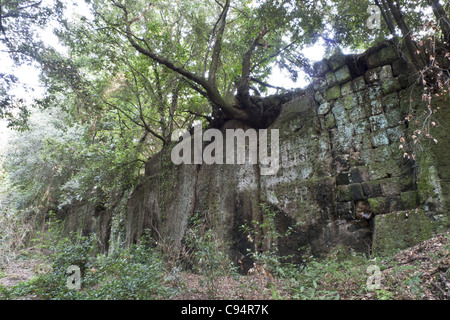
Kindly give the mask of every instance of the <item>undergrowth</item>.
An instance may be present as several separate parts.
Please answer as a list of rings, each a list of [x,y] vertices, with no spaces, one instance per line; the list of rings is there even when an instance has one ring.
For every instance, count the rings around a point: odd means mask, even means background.
[[[225,278],[252,278],[238,274],[225,253],[221,251],[217,240],[210,231],[201,230],[204,221],[197,215],[191,220],[185,241],[189,259],[189,267],[184,261],[175,267],[168,263],[163,251],[149,238],[145,237],[137,244],[116,249],[108,254],[98,254],[93,237],[84,237],[74,233],[62,239],[58,237],[57,221],[52,220],[46,232],[38,235],[34,245],[41,250],[32,254],[49,263],[49,269],[29,280],[21,282],[12,287],[0,286],[0,299],[20,299],[29,295],[37,299],[61,300],[124,300],[171,299],[190,291],[189,286],[184,277],[185,273],[194,273],[202,277],[202,285],[208,298],[216,298],[220,287],[220,282]],[[408,265],[396,262],[393,257],[377,258],[349,252],[339,248],[326,258],[304,257],[302,264],[286,263],[287,257],[280,256],[276,250],[252,255],[256,264],[264,267],[266,282],[263,288],[255,288],[262,290],[269,290],[272,299],[326,300],[337,299],[372,299],[387,300],[405,297],[423,298],[423,276],[419,269],[420,265]],[[370,288],[369,279],[373,275],[370,271],[373,266],[379,269],[383,286]],[[70,286],[70,281],[76,281],[68,271],[70,266],[76,266],[80,272],[80,286],[78,290]],[[448,256],[449,237],[447,234],[447,242],[436,255],[436,259],[440,261]],[[5,275],[0,269],[0,279]],[[381,272],[391,275],[386,277]]]

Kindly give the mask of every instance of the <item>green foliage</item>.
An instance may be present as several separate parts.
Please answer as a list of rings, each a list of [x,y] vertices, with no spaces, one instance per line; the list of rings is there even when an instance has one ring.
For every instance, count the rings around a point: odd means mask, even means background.
[[[5,168],[8,174],[8,179],[11,189],[15,191],[10,193],[10,198],[16,205],[16,210],[46,208],[54,206],[57,202],[61,187],[73,173],[75,168],[75,160],[73,155],[63,160],[64,154],[58,154],[59,158],[51,157],[49,151],[49,145],[64,144],[70,149],[76,141],[79,141],[80,126],[66,127],[63,116],[56,116],[55,110],[35,111],[29,119],[30,131],[18,132],[10,136],[8,152],[6,155]]]
[[[127,249],[120,249],[108,256],[94,254],[93,239],[72,234],[71,237],[61,240],[48,258],[51,263],[52,271],[47,274],[40,275],[26,282],[22,282],[10,289],[0,288],[0,295],[7,299],[13,299],[25,295],[36,295],[39,299],[66,300],[89,300],[93,299],[104,300],[141,300],[167,298],[174,294],[177,290],[166,286],[164,263],[160,255],[155,249],[143,244],[134,245]],[[67,288],[67,283],[69,276],[67,272],[68,267],[73,265],[79,267],[81,271],[81,290]]]
[[[32,64],[46,48],[38,31],[43,29],[52,21],[58,21],[62,18],[63,4],[60,0],[42,1],[15,0],[17,1],[2,1],[0,8],[0,52],[2,63],[7,63],[8,58],[11,58],[13,62],[17,66],[28,64]],[[19,83],[18,79],[11,70],[0,70],[0,119],[4,118],[8,120],[9,126],[22,130],[27,127],[27,120],[29,113],[29,109],[21,97],[17,97],[13,90],[18,88],[30,90]]]
[[[222,249],[220,246],[220,242],[214,235],[213,230],[202,230],[205,226],[205,218],[196,212],[189,222],[190,228],[187,230],[185,240],[185,248],[188,258],[188,265],[190,265],[194,272],[204,275],[204,282],[208,289],[208,294],[213,298],[216,294],[216,282],[218,277],[231,275],[236,271],[228,256]]]

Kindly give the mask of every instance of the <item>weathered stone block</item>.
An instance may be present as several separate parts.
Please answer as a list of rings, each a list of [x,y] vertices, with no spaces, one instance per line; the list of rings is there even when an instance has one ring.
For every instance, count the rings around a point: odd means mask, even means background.
[[[397,91],[401,90],[401,87],[398,78],[394,78],[383,82],[382,85],[383,94],[386,95],[395,91]]]
[[[422,210],[414,210],[410,211],[394,212],[389,214],[376,216],[374,222],[374,227],[372,247],[373,254],[380,256],[391,254],[398,250],[405,249],[430,238],[432,234],[432,229],[430,221]]]
[[[327,129],[331,129],[335,127],[336,127],[336,123],[334,115],[335,114],[329,113],[325,115],[325,128]]]
[[[352,83],[353,91],[355,92],[360,91],[366,88],[366,83],[363,75],[359,77],[354,79],[351,83]]]
[[[392,158],[392,156],[391,147],[388,145],[382,145],[384,146],[380,146],[371,150],[371,157],[377,162],[382,162],[387,161]]]
[[[364,199],[364,195],[361,184],[357,183],[353,183],[355,184],[341,185],[337,186],[336,191],[337,201],[341,202],[359,200]]]
[[[376,68],[374,69],[370,69],[365,73],[364,78],[366,83],[372,83],[378,81],[379,81],[379,74],[380,68]]]
[[[400,177],[399,179],[401,186],[401,190],[402,192],[409,191],[416,189],[416,186],[412,175],[407,175],[407,174],[405,175]]]
[[[336,206],[336,213],[338,217],[338,218],[343,219],[350,220],[355,218],[354,214],[355,210],[355,205],[353,201],[348,201],[346,202],[339,202]]]
[[[341,96],[340,85],[336,85],[330,88],[326,91],[326,100],[328,101],[332,100],[337,99]]]
[[[353,137],[353,146],[355,151],[359,153],[358,158],[362,157],[361,156],[361,152],[362,152],[366,149],[372,149],[372,145],[368,134],[366,133],[364,134],[355,134]],[[366,130],[370,132],[370,129]],[[366,163],[364,160],[364,164]]]
[[[379,51],[379,59],[380,65],[390,64],[391,63],[398,58],[398,55],[396,50],[394,46],[389,46],[384,48]]]
[[[322,77],[328,70],[329,72],[329,67],[327,61],[325,60],[321,60],[323,61],[315,62],[313,68],[316,76],[318,77]]]
[[[368,95],[368,90],[365,89],[365,90],[358,91],[353,93],[357,98],[360,105],[363,105],[368,103],[369,102]]]
[[[327,82],[327,85],[330,87],[335,86],[333,85],[337,84],[337,80],[334,72],[328,72],[327,74],[326,72],[325,78]]]
[[[419,204],[419,197],[417,191],[407,191],[401,193],[401,199],[405,207],[405,209],[412,209],[417,208],[417,207]]]
[[[363,104],[359,104],[357,107],[352,109],[348,111],[350,120],[354,122],[355,122],[364,118],[368,118],[366,117],[370,116],[370,110],[367,105]]]
[[[392,80],[393,78],[392,69],[390,65],[384,65],[381,69],[379,73],[379,77],[381,82],[386,82],[384,81]]]
[[[350,110],[357,107],[358,105],[358,100],[356,95],[348,95],[341,98],[343,104],[347,110]]]
[[[390,177],[396,177],[401,176],[402,173],[400,168],[396,161],[394,160],[388,159],[390,160],[379,162],[373,162],[369,163],[369,176],[370,180],[378,180]]]
[[[376,115],[369,117],[370,124],[371,126],[371,131],[374,132],[383,129],[387,127],[387,121],[384,114],[379,114],[377,115]],[[386,137],[386,143],[382,143],[384,144],[388,144],[389,142],[387,136]],[[374,146],[383,145],[381,144],[374,144]]]
[[[353,93],[353,89],[352,82],[349,81],[341,85],[341,92],[342,96],[344,96],[349,95]]]
[[[349,178],[349,180],[350,184],[355,183],[361,183],[369,180],[369,175],[368,170],[369,170],[367,166],[360,166],[358,167],[354,167],[350,169]]]
[[[350,71],[347,65],[344,65],[335,72],[335,77],[338,83],[341,84],[345,82],[347,82],[351,80],[351,76]]]
[[[358,119],[353,122],[353,124],[355,135],[365,135],[367,136],[370,131],[370,124],[368,120],[360,113],[356,116],[354,116],[354,113],[350,112],[350,116],[351,118],[353,117]],[[363,110],[360,108],[358,108],[359,111]]]
[[[381,180],[380,183],[382,191],[382,195],[386,197],[390,197],[398,195],[401,193],[401,186],[400,181],[398,177],[393,177],[395,178],[390,178]]]
[[[333,147],[333,152],[344,153],[346,153],[350,151],[352,147],[352,142],[353,130],[351,126],[350,125],[346,126],[340,126],[338,125],[337,129],[332,129],[331,132],[331,143]]]
[[[317,110],[317,112],[319,115],[323,115],[327,114],[330,110],[331,106],[330,107],[330,103],[326,102],[326,101],[319,105],[319,106]]]
[[[365,197],[370,198],[377,198],[382,196],[382,192],[380,182],[377,180],[373,181],[367,181],[362,183],[362,187],[364,192]]]
[[[382,99],[382,103],[384,106],[386,110],[392,109],[399,108],[400,104],[400,102],[399,97],[397,92],[393,92],[395,93],[392,93],[383,97]]]
[[[334,115],[336,120],[336,124],[339,126],[346,126],[349,122],[347,112],[340,98],[339,100],[336,100],[331,110],[331,111]]]
[[[323,77],[318,77],[320,78],[315,78],[313,81],[313,86],[314,90],[319,91],[324,90],[328,88],[328,85],[326,79]]]
[[[373,100],[369,102],[370,107],[371,115],[378,115],[382,113],[383,112],[383,108],[381,100],[377,99],[378,100]]]
[[[349,180],[349,173],[347,172],[341,172],[337,174],[336,179],[336,184],[339,185],[348,185],[350,183]]]
[[[375,215],[384,214],[390,212],[390,199],[386,197],[378,197],[374,198],[369,198],[368,201],[372,210],[372,211]]]
[[[334,71],[338,69],[345,64],[345,57],[343,53],[339,50],[331,56],[328,61],[329,64],[332,70]]]
[[[398,126],[386,129],[389,141],[390,141],[390,144],[398,143],[400,141],[400,137],[402,136],[405,129],[405,125],[398,125]]]
[[[387,122],[387,127],[391,127],[390,128],[399,126],[400,123],[403,118],[401,112],[402,111],[398,108],[388,108],[385,113]]]
[[[390,144],[389,143],[389,140],[386,131],[383,129],[371,133],[371,140],[373,147],[377,147]]]
[[[325,92],[321,91],[316,91],[314,97],[315,101],[319,104],[322,104],[326,102]]]
[[[370,68],[374,68],[379,66],[381,65],[380,60],[378,53],[379,52],[376,52],[368,56],[367,62],[367,66]]]
[[[373,84],[372,86],[368,87],[367,99],[370,101],[370,100],[374,100],[382,98],[383,94],[382,89],[382,87],[377,84]]]
[[[405,208],[404,204],[399,195],[395,195],[391,197],[390,202],[390,212],[402,211],[406,209]]]

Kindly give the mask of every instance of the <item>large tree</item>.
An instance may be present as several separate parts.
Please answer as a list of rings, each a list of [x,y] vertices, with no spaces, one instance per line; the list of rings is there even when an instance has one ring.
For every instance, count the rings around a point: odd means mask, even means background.
[[[214,1],[144,1],[95,0],[92,4],[99,28],[107,29],[111,36],[124,40],[140,54],[176,74],[200,95],[208,99],[212,109],[210,113],[214,124],[219,125],[227,118],[239,119],[257,127],[264,127],[270,124],[283,102],[290,98],[290,94],[279,95],[278,99],[259,97],[259,91],[276,85],[266,83],[267,77],[275,63],[286,68],[294,78],[300,70],[309,71],[307,63],[300,53],[302,48],[321,40],[333,45],[346,46],[357,48],[365,47],[390,34],[402,36],[410,58],[417,69],[425,65],[415,53],[415,45],[411,38],[412,30],[418,30],[418,24],[425,21],[422,10],[413,10],[417,5],[424,9],[431,6],[442,27],[444,39],[448,37],[447,28],[448,16],[437,1],[396,2],[384,0],[374,2],[381,8],[385,23],[382,29],[368,34],[365,24],[368,16],[367,11],[368,2],[354,1],[270,1],[234,1],[230,0]],[[408,12],[408,18],[404,19],[403,12]]]
[[[16,65],[30,64],[36,61],[36,58],[46,50],[46,46],[38,32],[52,21],[61,21],[63,5],[59,0],[44,1],[40,0],[0,0],[0,63],[5,64],[7,59],[12,59]],[[0,118],[7,118],[11,124],[20,127],[25,125],[26,118],[28,111],[23,102],[11,93],[13,88],[18,85],[19,79],[11,72],[0,72]],[[21,111],[18,117],[15,108]]]

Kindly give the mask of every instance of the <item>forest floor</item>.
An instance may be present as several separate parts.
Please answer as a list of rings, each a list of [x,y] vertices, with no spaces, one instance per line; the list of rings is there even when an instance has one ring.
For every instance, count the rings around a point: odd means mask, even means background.
[[[380,287],[375,290],[362,290],[362,284],[368,276],[365,269],[367,265],[351,265],[356,272],[352,273],[362,276],[354,276],[326,274],[320,278],[314,286],[317,290],[317,296],[311,295],[311,299],[321,298],[319,292],[333,292],[340,300],[441,300],[450,299],[450,230],[394,255],[386,260],[376,262],[381,271]],[[240,275],[218,276],[208,282],[205,276],[186,272],[180,272],[175,285],[179,285],[178,294],[171,298],[175,300],[206,300],[210,299],[247,300],[293,299],[292,286],[300,283],[291,282],[273,276],[261,267],[256,273],[245,276]],[[22,259],[16,258],[6,262],[0,270],[0,286],[10,288],[22,282],[27,281],[39,274],[47,272],[50,266],[38,259]],[[40,298],[32,295],[27,295],[19,298],[27,300]]]
[[[326,280],[332,279],[331,274],[327,279],[318,280],[318,285],[324,292],[326,288],[337,291],[340,300],[376,300],[380,299],[393,300],[399,299],[404,300],[450,300],[450,230],[400,252],[387,260],[381,261],[380,266],[381,272],[380,287],[376,290],[361,292],[361,280],[350,277],[338,284]],[[203,284],[204,280],[201,275],[186,274],[185,276],[189,290],[177,296],[176,299],[192,299],[196,300],[209,299],[290,299],[290,289],[283,280],[274,278],[263,269],[262,272],[253,275],[236,278],[230,277],[220,277],[216,280],[215,289],[212,294]],[[355,264],[354,268],[362,267]],[[365,273],[366,269],[360,272]]]

